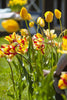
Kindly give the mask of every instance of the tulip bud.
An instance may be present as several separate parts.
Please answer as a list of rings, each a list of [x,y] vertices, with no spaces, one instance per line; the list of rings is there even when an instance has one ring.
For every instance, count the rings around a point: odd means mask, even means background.
[[[30,27],[33,27],[34,26],[34,22],[32,20],[29,24]]]
[[[53,13],[50,11],[48,11],[44,14],[46,22],[51,23],[53,20]]]
[[[43,18],[39,17],[38,16],[37,23],[42,27],[44,27],[45,26],[45,22]]]
[[[28,12],[28,16],[27,20],[30,21],[32,18],[31,14],[29,13]]]
[[[23,6],[20,12],[20,15],[23,20],[27,20],[28,16],[28,13],[26,8],[24,7]]]
[[[21,29],[20,32],[21,32],[21,36],[27,36],[28,34],[28,30],[26,29]]]
[[[60,19],[61,17],[61,12],[57,9],[56,8],[54,12],[57,19]]]

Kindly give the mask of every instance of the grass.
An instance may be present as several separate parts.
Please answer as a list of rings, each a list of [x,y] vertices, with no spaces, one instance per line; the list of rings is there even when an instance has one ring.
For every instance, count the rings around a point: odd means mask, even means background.
[[[12,83],[10,77],[10,69],[8,63],[7,63],[5,58],[0,58],[0,100],[12,100],[8,95],[7,97],[7,92],[9,88],[7,87],[10,87]],[[0,47],[1,45],[2,44],[7,43],[7,41],[3,38],[5,37],[1,37],[0,40]]]
[[[10,77],[9,73],[10,75],[10,69],[5,59],[6,58],[0,58],[0,100],[11,100],[11,98],[7,96],[7,92],[8,88],[9,87],[11,83]],[[1,39],[0,37],[0,45],[4,43],[7,43],[6,40],[5,41],[3,36]]]

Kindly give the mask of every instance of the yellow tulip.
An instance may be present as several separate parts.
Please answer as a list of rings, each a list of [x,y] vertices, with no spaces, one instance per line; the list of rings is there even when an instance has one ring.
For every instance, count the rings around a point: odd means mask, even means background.
[[[32,18],[31,14],[29,12],[28,15],[27,19],[29,22]]]
[[[57,37],[57,35],[56,34],[52,34],[51,38],[53,39]]]
[[[46,22],[51,23],[53,20],[53,13],[50,11],[48,11],[44,14]]]
[[[20,32],[21,32],[21,36],[27,36],[28,34],[28,30],[26,29],[21,29]]]
[[[19,29],[19,25],[15,20],[11,19],[7,20],[2,21],[2,23],[1,23],[4,29],[9,33],[17,32]]]
[[[61,12],[57,9],[55,9],[54,12],[57,19],[60,19],[61,17]]]
[[[26,8],[24,7],[23,6],[20,12],[20,15],[23,20],[27,20],[28,16],[28,12]]]
[[[30,27],[33,27],[34,26],[34,22],[32,20],[29,24]]]
[[[38,17],[37,20],[38,25],[40,23],[41,17]]]
[[[44,27],[45,26],[45,22],[43,18],[39,17],[38,16],[37,23],[42,27]]]

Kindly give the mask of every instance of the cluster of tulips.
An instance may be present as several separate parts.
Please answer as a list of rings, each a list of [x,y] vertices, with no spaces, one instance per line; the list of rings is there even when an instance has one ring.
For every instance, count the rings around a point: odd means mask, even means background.
[[[14,56],[19,53],[20,55],[22,53],[23,54],[27,52],[28,50],[28,42],[26,38],[25,37],[21,38],[21,36],[17,34],[14,32],[14,33],[10,35],[5,37],[5,38],[9,43],[10,44],[5,44],[1,45],[0,50],[0,57],[5,57],[9,60],[7,61],[11,61]]]
[[[67,30],[62,31],[61,16],[61,12],[57,9],[54,10],[54,13],[50,11],[45,12],[45,15],[44,13],[45,20],[44,19],[44,18],[40,17],[37,18],[37,22],[34,21],[31,15],[24,6],[23,8],[22,6],[21,12],[20,10],[20,15],[23,20],[25,21],[27,29],[21,29],[20,31],[20,35],[15,33],[14,31],[12,35],[11,33],[10,35],[5,37],[5,38],[9,43],[10,44],[5,44],[1,45],[0,50],[0,57],[6,57],[9,62],[10,62],[15,55],[20,54],[18,55],[23,55],[29,52],[28,56],[29,56],[30,59],[29,59],[31,62],[28,61],[30,65],[31,67],[32,65],[32,70],[33,68],[33,64],[35,65],[35,71],[33,69],[33,72],[32,72],[33,74],[30,76],[33,76],[32,80],[33,79],[35,79],[32,81],[34,81],[33,83],[30,84],[35,84],[37,83],[34,80],[35,80],[36,80],[35,76],[39,79],[37,75],[39,75],[38,72],[35,73],[36,70],[37,71],[40,71],[40,72],[44,70],[42,68],[44,67],[41,67],[43,64],[44,66],[44,62],[42,61],[46,58],[43,59],[44,55],[46,55],[45,47],[46,49],[48,44],[51,48],[52,49],[50,50],[51,54],[50,58],[51,57],[52,57],[51,60],[52,60],[51,64],[52,68],[53,66],[53,49],[55,53],[55,49],[56,47],[56,53],[57,53],[57,51],[61,53],[66,53],[67,55],[67,36],[66,34]],[[62,43],[59,44],[59,43],[54,40],[54,38],[58,37],[57,36],[54,32],[56,31],[54,30],[50,30],[50,24],[53,20],[53,15],[55,14],[55,16],[58,20],[59,18],[61,33],[62,35],[64,32],[64,35],[62,39],[63,40]],[[63,74],[62,76],[61,74],[61,79],[59,80],[58,87],[61,89],[66,89],[67,87],[67,74]],[[37,57],[40,52],[41,54],[40,53],[41,57],[40,59],[42,60],[40,64],[38,65],[37,66],[40,66],[40,67],[41,69],[41,71],[39,70],[39,69],[37,70],[37,69],[36,64],[37,61],[39,63],[40,61],[38,57],[38,61],[36,57],[35,60],[33,60],[36,56],[37,54]],[[30,27],[34,27],[35,31],[36,30],[36,35],[35,33],[32,37],[29,29],[29,27],[32,28]],[[45,21],[49,24],[48,25],[48,29],[46,30],[44,29],[45,25]],[[46,42],[44,36],[46,36],[48,41],[49,42]],[[37,25],[37,29],[36,29],[35,24]],[[29,26],[27,22],[27,21],[29,21]],[[50,66],[49,60],[46,62],[49,63]],[[40,77],[40,81],[42,81],[41,79]],[[53,47],[55,47],[55,48],[52,48]],[[37,82],[38,85],[39,83]],[[50,48],[47,48],[49,49],[50,49]],[[31,59],[32,57],[32,61]],[[31,70],[30,73],[31,74]],[[61,48],[63,49],[60,49]],[[48,58],[48,55],[47,56]],[[56,57],[57,59],[57,56]]]
[[[27,4],[27,0],[18,0],[20,1],[16,0],[9,0],[8,6],[10,7],[12,11],[17,12],[19,12],[21,9],[23,5]]]

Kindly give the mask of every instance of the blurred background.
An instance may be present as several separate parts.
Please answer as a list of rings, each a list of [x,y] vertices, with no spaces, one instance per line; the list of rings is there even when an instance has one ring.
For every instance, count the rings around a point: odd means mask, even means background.
[[[55,10],[56,8],[60,10],[62,12],[62,16],[61,21],[62,21],[63,29],[67,28],[67,0],[26,0],[27,1],[26,6],[27,9],[31,14],[35,21],[37,18],[38,17],[40,16],[44,18],[44,13],[49,10],[53,12],[54,12],[54,8]],[[60,31],[60,25],[58,20],[54,17],[54,19],[52,23],[51,24],[51,29],[53,29],[53,27],[56,31]],[[0,0],[0,9],[10,8],[6,5],[8,5],[9,0]],[[22,26],[25,24],[21,24],[21,27],[25,27],[26,26]],[[46,29],[47,27],[47,22],[45,27]],[[24,1],[26,1],[24,0],[22,0]]]

